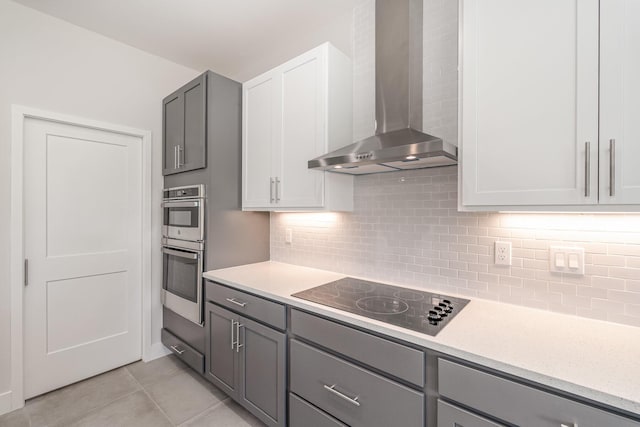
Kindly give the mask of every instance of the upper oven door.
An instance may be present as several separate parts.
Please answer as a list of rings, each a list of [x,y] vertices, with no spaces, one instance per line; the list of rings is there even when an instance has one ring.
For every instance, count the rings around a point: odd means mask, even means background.
[[[183,240],[200,241],[204,239],[204,199],[197,199],[195,200],[167,201],[163,202],[163,236],[165,237]]]

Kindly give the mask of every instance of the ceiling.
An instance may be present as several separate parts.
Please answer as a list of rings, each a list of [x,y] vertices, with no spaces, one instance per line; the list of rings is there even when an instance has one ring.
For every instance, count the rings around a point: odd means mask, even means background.
[[[13,0],[19,3],[132,46],[200,71],[209,69],[243,82],[325,41],[329,41],[349,55],[351,50],[352,10],[358,0],[107,0]]]

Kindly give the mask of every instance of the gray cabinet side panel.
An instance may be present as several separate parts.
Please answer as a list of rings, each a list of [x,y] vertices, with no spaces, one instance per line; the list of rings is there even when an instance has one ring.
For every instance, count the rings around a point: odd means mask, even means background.
[[[245,318],[241,318],[241,344],[244,346],[240,348],[240,403],[269,426],[286,426],[286,335],[282,333]]]
[[[209,150],[215,154],[209,157],[208,169],[211,175],[209,183],[210,194],[215,195],[215,201],[210,199],[208,240],[220,242],[209,246],[206,256],[206,269],[216,269],[269,260],[269,212],[241,212],[242,166],[242,86],[238,83],[221,76],[209,72],[209,88],[208,129]]]

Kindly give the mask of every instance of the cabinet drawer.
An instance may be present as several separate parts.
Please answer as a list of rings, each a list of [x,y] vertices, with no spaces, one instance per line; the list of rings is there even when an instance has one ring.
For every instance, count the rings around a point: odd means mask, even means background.
[[[204,356],[178,337],[174,335],[166,329],[163,328],[161,332],[161,342],[167,347],[181,360],[199,373],[204,373]]]
[[[628,427],[640,427],[640,423],[581,403],[527,386],[490,374],[443,359],[438,359],[438,390],[440,395],[512,424],[526,426],[549,427],[557,427],[563,424],[584,427],[601,427],[605,426]]]
[[[351,426],[384,427],[396,425],[405,427],[424,426],[424,394],[420,393],[331,355],[295,340],[290,341],[290,390],[341,421]]]
[[[291,309],[291,331],[296,335],[304,338],[365,364],[381,370],[420,387],[424,387],[425,375],[425,361],[423,352],[375,336],[349,327],[296,310]]]
[[[210,281],[206,281],[206,299],[228,308],[234,311],[268,324],[283,331],[286,327],[286,310],[284,305],[232,288],[221,285]]]
[[[437,427],[505,427],[504,425],[496,423],[485,418],[472,413],[440,400],[438,400],[437,413]]]
[[[293,394],[289,394],[289,427],[305,427],[309,426],[320,427],[347,427],[347,426]]]

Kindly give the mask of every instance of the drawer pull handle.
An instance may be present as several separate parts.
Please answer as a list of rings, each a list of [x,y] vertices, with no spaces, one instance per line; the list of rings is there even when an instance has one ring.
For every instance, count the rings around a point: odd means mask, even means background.
[[[561,425],[560,423],[560,427],[577,427],[579,426],[575,423],[566,424],[562,423]]]
[[[226,298],[227,301],[234,304],[239,306],[241,307],[245,307],[246,305],[246,303],[235,300],[235,298]]]
[[[337,384],[334,384],[330,386],[327,385],[323,385],[324,389],[332,393],[345,400],[354,405],[359,407],[361,405],[359,401],[358,400],[359,396],[352,398],[346,395],[335,389],[336,385]]]
[[[181,349],[176,345],[173,345],[169,347],[173,350],[173,351],[179,355],[181,355],[186,351]]]

